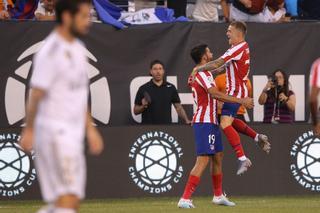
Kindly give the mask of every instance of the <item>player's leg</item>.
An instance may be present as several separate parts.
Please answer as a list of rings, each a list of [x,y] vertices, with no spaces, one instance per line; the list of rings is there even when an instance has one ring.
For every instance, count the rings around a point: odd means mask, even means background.
[[[235,206],[235,203],[230,201],[229,200],[223,193],[223,186],[222,188],[223,179],[222,166],[223,152],[218,152],[212,157],[211,164],[211,173],[213,189],[213,194],[214,194],[212,202],[217,205],[231,206]]]
[[[268,138],[266,135],[257,133],[255,130],[254,130],[243,121],[241,119],[235,118],[234,119],[232,125],[237,132],[241,133],[250,137],[255,141],[257,142],[260,148],[267,153],[269,153],[271,148],[271,146]]]
[[[245,156],[244,150],[241,143],[240,137],[238,133],[234,128],[232,125],[233,122],[237,112],[240,106],[239,104],[228,103],[224,103],[222,110],[221,120],[220,125],[229,142],[233,149],[239,161],[239,167],[237,173],[239,175],[243,174],[251,165],[251,161]]]
[[[76,213],[78,210],[80,205],[80,201],[84,198],[86,174],[86,168],[84,152],[83,142],[80,134],[73,133],[71,128],[65,128],[56,131],[56,135],[54,143],[54,147],[52,151],[54,153],[56,170],[55,174],[55,206],[54,213]]]
[[[235,204],[229,201],[223,194],[222,182],[223,176],[222,170],[223,150],[223,145],[220,131],[219,126],[215,125],[213,127],[211,135],[214,135],[214,140],[211,144],[211,147],[214,149],[215,153],[211,158],[211,169],[210,167],[211,174],[213,195],[213,199],[212,202],[216,204],[221,205],[234,206]]]
[[[35,127],[35,144],[34,148],[35,154],[35,167],[37,172],[37,176],[39,183],[43,200],[48,204],[36,212],[39,213],[49,213],[53,212],[54,208],[54,204],[55,190],[53,184],[53,176],[52,172],[54,167],[54,162],[52,152],[52,141],[53,135],[51,129],[44,126],[39,125]]]
[[[209,136],[211,135],[212,128],[212,124],[194,124],[193,127],[195,136],[196,146],[197,157],[196,162],[193,168],[190,173],[184,192],[180,200],[179,199],[178,207],[181,208],[194,208],[194,205],[193,205],[191,200],[190,199],[195,190],[199,183],[203,172],[207,166],[210,158],[209,155],[215,154],[213,153],[215,152],[211,149],[210,144],[211,140]]]

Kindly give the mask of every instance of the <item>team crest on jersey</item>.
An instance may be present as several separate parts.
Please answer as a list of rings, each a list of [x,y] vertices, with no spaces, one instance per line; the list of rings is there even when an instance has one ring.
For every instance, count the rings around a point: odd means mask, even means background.
[[[315,191],[320,192],[320,139],[317,137],[315,137],[313,131],[309,131],[304,133],[296,139],[292,147],[290,152],[291,160],[290,169],[293,176],[300,185],[305,188],[311,191]]]
[[[183,168],[180,163],[180,160],[183,155],[182,149],[177,141],[173,136],[161,131],[151,131],[153,132],[148,132],[142,135],[135,141],[130,150],[129,155],[131,162],[129,166],[129,175],[135,184],[142,190],[151,194],[158,194],[170,191],[174,185],[178,183],[183,175]]]
[[[36,179],[36,171],[33,164],[34,156],[32,152],[31,156],[26,154],[22,149],[18,143],[20,136],[19,134],[9,133],[2,133],[0,136],[0,197],[13,197],[18,196],[27,191]]]

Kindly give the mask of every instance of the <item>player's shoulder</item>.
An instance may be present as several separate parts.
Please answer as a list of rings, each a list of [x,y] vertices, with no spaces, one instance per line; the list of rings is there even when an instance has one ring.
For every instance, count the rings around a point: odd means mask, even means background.
[[[54,33],[51,33],[44,41],[44,43],[38,52],[35,56],[35,60],[42,60],[40,61],[47,60],[52,61],[55,57],[59,55],[59,50],[61,45],[56,36]]]
[[[83,51],[84,54],[86,50],[86,46],[84,42],[79,39],[76,39],[75,42],[76,45],[79,50]]]

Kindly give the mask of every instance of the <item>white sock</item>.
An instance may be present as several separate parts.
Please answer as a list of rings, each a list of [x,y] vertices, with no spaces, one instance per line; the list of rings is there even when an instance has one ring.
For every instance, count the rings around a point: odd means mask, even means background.
[[[245,155],[239,158],[237,158],[241,161],[245,161],[247,159]]]
[[[67,208],[60,208],[56,207],[52,213],[76,213],[76,210],[75,209]]]
[[[259,134],[257,134],[254,140],[257,142],[259,141]]]

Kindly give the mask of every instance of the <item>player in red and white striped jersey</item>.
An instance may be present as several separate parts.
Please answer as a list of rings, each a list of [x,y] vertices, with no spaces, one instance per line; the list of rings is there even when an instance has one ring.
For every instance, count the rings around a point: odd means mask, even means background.
[[[211,72],[207,71],[192,73],[188,81],[189,85],[192,89],[196,108],[193,119],[193,126],[195,137],[197,158],[196,163],[191,172],[182,197],[178,203],[178,207],[183,208],[195,208],[190,199],[192,194],[195,190],[200,181],[200,177],[210,161],[211,161],[212,170],[212,179],[214,196],[212,202],[218,205],[234,206],[235,204],[227,199],[222,192],[222,154],[223,148],[220,131],[217,119],[217,100],[242,104],[249,108],[253,108],[253,100],[250,98],[238,98],[226,95],[218,90]],[[198,67],[212,60],[212,54],[207,45],[200,45],[192,49],[191,55]]]
[[[248,90],[246,84],[249,72],[250,60],[250,55],[248,43],[244,41],[229,48],[226,52],[221,58],[223,59],[226,65],[226,86],[228,95],[240,98],[244,97],[248,97]]]
[[[320,58],[313,63],[313,64],[311,68],[310,77],[310,91],[311,89],[310,96],[310,110],[313,124],[314,128],[314,133],[319,136],[320,134],[320,123],[318,115],[319,106],[318,103],[318,97],[320,93]]]
[[[221,57],[204,65],[195,68],[194,73],[207,70],[211,71],[215,71],[225,65],[226,73],[226,82],[227,94],[230,96],[241,98],[248,96],[248,90],[246,84],[250,67],[250,53],[248,45],[245,39],[247,28],[245,23],[241,22],[233,22],[228,26],[227,35],[231,48],[226,51]],[[220,125],[224,132],[228,140],[235,152],[239,161],[239,166],[237,172],[238,176],[247,171],[251,165],[251,161],[245,156],[238,132],[243,133],[256,140],[260,146],[267,154],[271,148],[267,135],[258,134],[246,124],[240,120],[236,118],[237,112],[241,104],[226,102],[223,105],[221,116],[221,121]]]
[[[189,81],[189,85],[192,89],[193,97],[196,104],[197,109],[196,110],[193,117],[193,123],[212,123],[216,125],[218,125],[217,116],[217,100],[212,97],[208,92],[208,89],[212,87],[216,87],[216,85],[211,72],[207,71],[203,71],[205,72],[200,72],[195,75],[195,82],[192,82],[192,78],[190,76]]]

